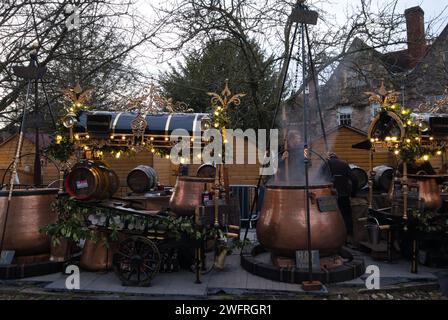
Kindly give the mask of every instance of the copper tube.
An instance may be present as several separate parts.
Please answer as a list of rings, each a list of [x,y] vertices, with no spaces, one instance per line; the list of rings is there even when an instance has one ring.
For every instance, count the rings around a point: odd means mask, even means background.
[[[285,159],[285,182],[288,183],[289,183],[289,152],[288,155]],[[288,143],[286,138],[285,141],[285,152],[288,152]]]
[[[169,202],[170,208],[176,215],[181,216],[190,216],[194,215],[196,206],[202,205],[202,192],[204,191],[204,187],[210,191],[213,187],[215,178],[200,178],[194,177],[178,176],[174,189]]]
[[[403,202],[403,219],[407,220],[408,198],[408,182],[407,163],[405,160],[403,163],[403,173],[402,182]],[[407,229],[406,225],[405,227],[405,231]]]
[[[223,165],[217,164],[217,172],[215,180],[214,191],[214,224],[215,226],[219,226],[219,199],[220,181],[220,177],[222,166]]]
[[[372,147],[369,151],[369,178],[368,182],[369,188],[369,209],[372,209],[373,207],[373,184],[375,172],[373,170],[373,152]]]
[[[305,186],[296,187],[268,186],[265,193],[263,206],[257,226],[257,237],[261,244],[266,248],[279,255],[288,256],[294,256],[296,250],[307,250],[307,228],[305,198]],[[344,245],[346,237],[346,231],[344,222],[342,217],[338,210],[326,212],[320,212],[317,203],[317,199],[326,196],[331,196],[332,192],[329,185],[309,187],[310,200],[311,246],[313,250],[319,250],[323,253],[329,253],[336,252]]]
[[[34,255],[48,253],[50,252],[50,238],[39,231],[40,227],[56,222],[57,214],[51,210],[51,204],[55,199],[58,192],[57,188],[45,188],[41,189],[14,189],[12,193],[9,210],[8,218],[5,229],[5,236],[2,250],[15,250],[17,256],[26,255]],[[5,218],[6,208],[8,204],[9,191],[0,191],[0,220],[2,224]]]

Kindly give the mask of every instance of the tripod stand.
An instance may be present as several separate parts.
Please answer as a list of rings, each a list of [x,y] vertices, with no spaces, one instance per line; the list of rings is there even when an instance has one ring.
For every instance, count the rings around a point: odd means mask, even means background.
[[[285,70],[281,88],[279,94],[271,128],[274,128],[283,93],[285,88],[286,80],[295,42],[299,28],[301,29],[301,46],[303,85],[302,84],[303,103],[304,144],[305,185],[306,203],[307,237],[308,264],[309,280],[303,284],[304,290],[319,290],[322,284],[313,281],[311,244],[311,232],[310,215],[309,192],[309,171],[310,153],[314,151],[309,149],[308,134],[308,121],[309,103],[306,90],[310,77],[313,82],[315,90],[316,103],[318,108],[321,128],[325,144],[326,151],[328,152],[328,147],[327,140],[320,104],[315,66],[312,57],[311,46],[308,29],[309,24],[313,25],[317,24],[318,15],[317,12],[312,11],[304,4],[305,0],[300,0],[296,5],[289,18],[290,22],[295,24],[294,31],[290,50],[285,63]],[[243,245],[240,254],[243,254],[244,246],[252,220],[254,208],[258,202],[258,198],[262,180],[262,176],[260,174],[257,184],[257,190],[251,206],[248,224],[245,233],[243,240]],[[307,57],[306,42],[308,46],[308,56],[310,67],[311,76],[307,76]]]
[[[9,213],[11,200],[13,195],[14,186],[14,182],[17,176],[18,164],[21,157],[21,152],[25,130],[25,122],[29,99],[31,92],[31,86],[34,79],[35,95],[35,102],[34,111],[36,116],[39,110],[38,95],[38,90],[39,82],[41,83],[46,101],[52,121],[53,126],[56,128],[56,124],[50,103],[49,102],[46,90],[44,85],[43,78],[46,72],[46,66],[39,66],[38,57],[38,45],[34,45],[30,54],[30,62],[28,66],[17,66],[13,68],[14,73],[17,77],[22,78],[27,80],[27,88],[25,100],[22,110],[22,116],[17,145],[13,160],[9,186],[8,196],[6,208],[2,225],[2,230],[0,244],[0,251],[4,257],[3,250],[7,224]],[[35,125],[35,151],[34,168],[33,185],[36,187],[42,185],[42,180],[40,156],[39,129],[39,125],[36,118]]]

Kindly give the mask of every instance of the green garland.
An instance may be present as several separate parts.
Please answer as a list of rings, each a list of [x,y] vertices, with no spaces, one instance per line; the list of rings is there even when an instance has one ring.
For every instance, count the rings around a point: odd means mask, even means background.
[[[416,209],[408,209],[408,215],[411,219],[410,223],[415,226],[416,230],[426,233],[443,233],[448,234],[448,216],[436,212],[426,211],[422,212]]]
[[[56,131],[51,137],[51,141],[48,147],[47,146],[44,150],[45,155],[55,160],[62,162],[68,161],[75,151],[75,147],[74,143],[70,141],[68,131],[64,126],[59,126]]]
[[[60,196],[52,203],[51,208],[53,211],[57,212],[58,216],[57,222],[40,228],[40,232],[44,233],[52,237],[53,244],[56,245],[60,243],[61,239],[65,239],[70,241],[77,242],[83,239],[92,239],[93,235],[87,227],[85,223],[87,217],[90,212],[88,208],[80,206],[77,201],[67,196]]]
[[[406,108],[395,102],[393,103],[389,103],[387,97],[382,104],[380,112],[393,112],[401,121],[405,130],[404,138],[402,139],[392,140],[393,137],[387,137],[386,141],[389,145],[389,151],[393,152],[400,160],[408,162],[414,162],[420,159],[426,161],[431,157],[437,155],[441,155],[441,153],[445,151],[445,144],[435,146],[434,138],[423,135],[421,131],[422,123],[416,120],[411,117],[411,110]],[[421,143],[426,141],[426,145]],[[430,139],[428,141],[424,139]]]
[[[111,232],[109,238],[112,242],[118,240],[118,233],[125,228],[120,226],[125,224],[143,225],[146,230],[166,231],[170,236],[178,240],[184,235],[194,240],[198,240],[208,238],[221,238],[225,235],[221,228],[211,228],[203,232],[197,229],[194,223],[194,217],[182,217],[168,216],[163,218],[145,217],[130,214],[126,215],[115,214],[114,210],[88,207],[88,203],[78,201],[67,196],[60,196],[51,204],[51,209],[59,214],[57,222],[42,227],[40,231],[52,237],[52,241],[56,245],[60,243],[61,239],[77,242],[83,239],[98,241],[87,222],[89,215],[104,216],[107,222],[104,226]]]

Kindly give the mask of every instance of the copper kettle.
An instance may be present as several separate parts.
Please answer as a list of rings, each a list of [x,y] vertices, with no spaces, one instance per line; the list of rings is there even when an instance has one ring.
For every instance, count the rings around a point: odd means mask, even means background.
[[[441,207],[442,203],[442,198],[441,200],[440,192],[436,177],[426,176],[420,176],[416,177],[418,186],[419,198],[423,203],[425,209],[430,210],[437,210]]]

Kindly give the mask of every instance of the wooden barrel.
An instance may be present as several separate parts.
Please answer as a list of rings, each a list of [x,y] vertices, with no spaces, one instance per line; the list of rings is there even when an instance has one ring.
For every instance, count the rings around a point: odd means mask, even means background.
[[[50,253],[50,238],[39,231],[41,227],[56,222],[57,218],[57,214],[51,210],[51,204],[56,198],[58,192],[58,188],[38,188],[34,189],[14,189],[9,207],[8,216],[4,236],[3,250],[15,250],[16,256],[22,256],[46,254]],[[8,198],[9,192],[3,189],[0,193],[0,223],[2,226],[5,220],[8,203]]]
[[[394,168],[388,166],[382,165],[383,166],[378,166],[372,169],[375,173],[374,182],[374,187],[378,190],[388,192],[393,179]]]
[[[127,185],[133,192],[138,193],[144,193],[151,190],[157,186],[157,175],[155,170],[151,166],[143,165],[139,165],[130,172],[127,177]]]
[[[203,178],[214,178],[216,175],[216,167],[210,164],[202,164],[198,169],[196,175],[196,177]]]
[[[353,164],[351,164],[349,165],[352,173],[356,178],[358,182],[358,190],[360,190],[364,188],[368,183],[368,176],[365,170]]]
[[[106,199],[112,197],[114,193],[116,193],[119,187],[119,179],[116,173],[101,162],[87,161],[81,161],[73,167],[73,168],[66,178],[65,183],[66,190],[69,195],[74,197],[78,200]]]

